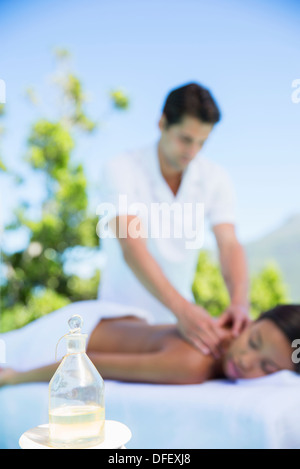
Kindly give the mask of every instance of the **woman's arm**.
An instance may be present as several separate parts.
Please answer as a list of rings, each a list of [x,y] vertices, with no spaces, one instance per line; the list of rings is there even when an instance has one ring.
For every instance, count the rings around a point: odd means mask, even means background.
[[[4,386],[11,385],[36,382],[49,382],[59,365],[58,362],[54,364],[48,365],[43,367],[30,370],[26,371],[18,371],[10,368],[0,369],[0,388]]]
[[[173,347],[156,352],[140,354],[123,354],[90,352],[88,355],[100,373],[103,379],[124,381],[129,382],[139,382],[163,384],[196,384],[204,381],[214,360],[203,356],[198,352],[188,350],[182,354],[182,350],[177,353]],[[49,382],[58,367],[58,364],[53,364],[43,367],[23,372],[11,370],[4,370],[0,371],[0,387],[6,385],[12,385],[31,382]]]
[[[199,366],[195,367],[196,362],[189,360],[187,355],[174,353],[172,348],[156,352],[140,354],[114,354],[90,353],[89,355],[92,361],[104,379],[125,381],[130,382],[139,382],[163,384],[194,384],[202,381],[199,371]]]

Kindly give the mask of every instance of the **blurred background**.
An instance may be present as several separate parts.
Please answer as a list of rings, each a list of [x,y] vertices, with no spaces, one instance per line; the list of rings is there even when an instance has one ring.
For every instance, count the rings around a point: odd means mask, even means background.
[[[279,302],[300,300],[299,282],[300,248],[300,138],[300,95],[294,85],[300,78],[300,2],[289,0],[227,0],[173,0],[149,1],[55,0],[0,0],[0,78],[6,82],[6,102],[0,109],[1,267],[0,332],[20,327],[32,320],[72,301],[95,298],[104,262],[96,233],[99,182],[103,163],[117,153],[143,146],[158,138],[158,121],[166,94],[173,88],[195,80],[211,90],[222,111],[222,120],[202,151],[203,155],[224,166],[232,177],[238,198],[238,235],[247,252],[251,279],[251,309],[253,316]],[[204,248],[201,253],[193,287],[195,300],[217,316],[227,304],[228,296],[218,268],[214,240],[207,228]]]

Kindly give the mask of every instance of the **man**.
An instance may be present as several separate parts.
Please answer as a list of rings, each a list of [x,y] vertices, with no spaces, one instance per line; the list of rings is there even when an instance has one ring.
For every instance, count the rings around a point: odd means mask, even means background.
[[[173,90],[167,97],[159,123],[160,135],[159,141],[149,147],[114,158],[104,167],[101,200],[99,234],[103,251],[107,254],[107,262],[99,286],[99,299],[140,307],[150,311],[156,323],[177,322],[180,333],[205,354],[211,353],[217,357],[221,354],[221,327],[230,323],[234,335],[239,334],[248,322],[248,278],[244,251],[235,234],[234,193],[230,180],[225,170],[218,165],[202,157],[199,152],[220,118],[220,112],[210,92],[198,84],[192,83]],[[213,319],[205,309],[194,303],[191,289],[198,259],[203,223],[198,223],[201,218],[201,206],[210,223],[217,242],[222,273],[230,296],[230,305],[218,320]],[[194,242],[190,241],[195,221],[197,226]],[[105,210],[108,206],[116,208],[106,216]],[[161,214],[166,224],[161,231]]]

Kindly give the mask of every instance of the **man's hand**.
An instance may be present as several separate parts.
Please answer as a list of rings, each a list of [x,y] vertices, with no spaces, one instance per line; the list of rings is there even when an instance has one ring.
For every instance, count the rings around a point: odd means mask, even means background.
[[[217,322],[219,327],[227,327],[231,328],[232,333],[233,337],[237,337],[251,321],[249,315],[247,306],[237,305],[231,304],[222,314],[219,318]]]
[[[222,223],[217,225],[213,229],[219,250],[221,269],[222,273],[231,301],[230,305],[221,316],[218,322],[220,326],[232,327],[232,332],[235,337],[239,334],[250,321],[247,307],[249,284],[247,264],[247,259],[244,249],[237,238],[234,224]]]
[[[220,358],[223,352],[222,346],[221,344],[225,334],[224,330],[219,326],[217,321],[209,315],[209,313],[203,308],[192,303],[187,303],[184,308],[179,314],[177,312],[178,324],[179,330],[185,339],[206,355],[211,353],[216,358]]]

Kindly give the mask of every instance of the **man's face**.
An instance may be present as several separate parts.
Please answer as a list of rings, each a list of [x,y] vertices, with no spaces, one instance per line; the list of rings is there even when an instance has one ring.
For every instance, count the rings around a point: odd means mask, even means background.
[[[212,124],[205,123],[194,117],[188,116],[183,117],[180,123],[167,126],[167,122],[165,117],[163,114],[159,122],[159,127],[161,131],[160,149],[165,162],[171,166],[176,170],[181,171],[185,170],[187,166],[195,157],[202,147],[209,135],[214,125]]]

